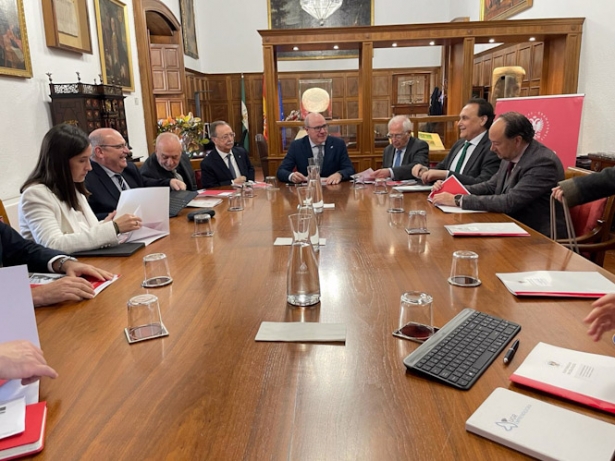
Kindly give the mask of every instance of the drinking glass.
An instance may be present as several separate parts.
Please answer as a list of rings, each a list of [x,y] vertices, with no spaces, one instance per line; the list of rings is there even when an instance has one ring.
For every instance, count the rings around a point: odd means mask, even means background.
[[[151,294],[142,294],[131,298],[127,304],[128,325],[125,331],[129,343],[157,337],[162,336],[164,327],[162,323],[158,298]]]
[[[478,286],[482,283],[478,277],[478,254],[472,251],[460,250],[453,253],[451,271],[448,281],[452,285],[464,287],[473,287]]]
[[[408,338],[423,341],[432,336],[434,332],[433,321],[433,300],[432,296],[426,293],[418,291],[410,291],[402,294],[400,300],[399,332]]]
[[[145,277],[142,286],[146,288],[155,288],[165,286],[173,282],[173,280],[170,274],[167,258],[164,253],[155,253],[147,255],[143,258],[144,270]]]

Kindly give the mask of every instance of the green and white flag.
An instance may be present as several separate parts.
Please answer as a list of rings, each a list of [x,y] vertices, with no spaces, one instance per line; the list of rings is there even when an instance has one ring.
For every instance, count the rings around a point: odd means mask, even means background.
[[[245,88],[244,81],[244,77],[242,73],[241,80],[241,103],[242,125],[242,131],[243,147],[249,152],[249,127],[248,112],[246,104]]]

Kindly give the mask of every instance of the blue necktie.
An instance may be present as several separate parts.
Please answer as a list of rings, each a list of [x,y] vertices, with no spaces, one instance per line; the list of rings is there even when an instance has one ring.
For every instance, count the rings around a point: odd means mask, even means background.
[[[393,167],[399,167],[401,163],[402,154],[402,150],[398,149],[397,148],[395,155],[393,165]]]

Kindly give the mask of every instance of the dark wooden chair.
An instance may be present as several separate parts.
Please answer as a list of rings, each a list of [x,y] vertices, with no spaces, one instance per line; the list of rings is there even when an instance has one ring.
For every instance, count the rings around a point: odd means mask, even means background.
[[[255,137],[256,145],[258,154],[260,159],[263,176],[265,178],[270,175],[269,169],[268,158],[268,146],[266,140],[262,134],[256,134]]]
[[[615,196],[610,196],[605,198],[572,207],[570,210],[571,217],[577,239],[579,250],[582,255],[596,264],[602,267],[604,263],[605,255],[607,250],[615,249],[615,233],[611,232],[615,211]],[[567,177],[581,176],[592,174],[592,171],[578,168],[570,167],[567,172]],[[571,247],[567,240],[558,240],[558,242],[569,248]]]

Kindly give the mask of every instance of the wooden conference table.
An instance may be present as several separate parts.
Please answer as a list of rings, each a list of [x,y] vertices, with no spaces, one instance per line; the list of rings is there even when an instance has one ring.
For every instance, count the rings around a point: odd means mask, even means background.
[[[613,281],[614,276],[538,234],[522,238],[452,238],[443,224],[509,219],[501,214],[445,214],[428,204],[425,193],[405,194],[405,209],[427,209],[430,235],[408,237],[402,226],[389,222],[386,196],[376,196],[370,187],[355,191],[345,184],[324,188],[325,202],[336,206],[323,212],[320,235],[328,240],[320,253],[321,304],[311,309],[290,308],[286,303],[286,269],[289,247],[273,247],[276,237],[291,236],[287,216],[296,210],[296,191],[284,185],[276,193],[258,190],[242,212],[227,212],[225,203],[216,207],[214,238],[191,238],[193,227],[183,214],[171,220],[171,234],[128,258],[83,259],[121,275],[120,279],[91,301],[36,310],[40,339],[48,361],[60,373],[58,380],[43,379],[40,394],[48,403],[46,447],[37,460],[109,459],[248,460],[518,459],[523,455],[464,431],[464,422],[496,387],[506,387],[615,424],[615,417],[513,385],[508,378],[538,341],[606,355],[615,354],[609,337],[593,344],[582,321],[590,310],[589,300],[528,298],[516,299],[493,273],[534,270],[597,270]],[[390,335],[398,325],[400,293],[420,289],[433,295],[435,324],[443,325],[464,307],[475,308],[521,324],[519,352],[507,368],[499,356],[470,391],[461,391],[406,372],[402,361],[417,345]],[[167,253],[174,282],[168,287],[150,291],[160,297],[163,321],[171,334],[165,338],[129,345],[124,337],[127,299],[142,292],[142,256],[155,252]],[[344,322],[348,328],[346,345],[320,344],[258,343],[253,340],[262,321]],[[480,288],[458,288],[446,283],[453,250],[468,249],[480,254]]]

